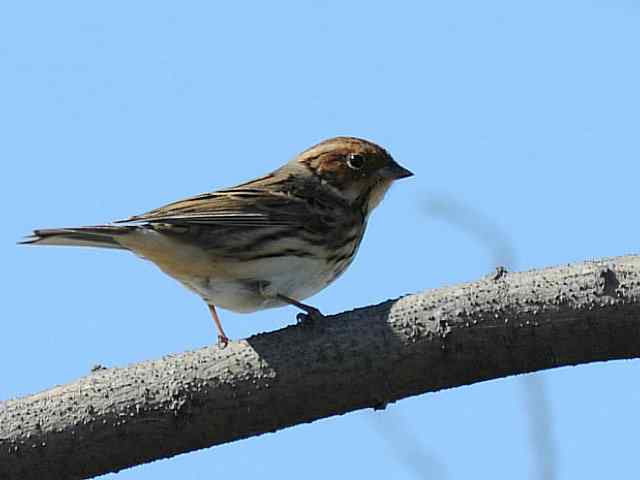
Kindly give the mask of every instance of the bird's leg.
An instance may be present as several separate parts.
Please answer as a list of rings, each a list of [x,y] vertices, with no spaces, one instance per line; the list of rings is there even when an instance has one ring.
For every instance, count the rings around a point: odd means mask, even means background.
[[[323,314],[316,308],[298,301],[285,295],[279,293],[273,290],[269,282],[261,281],[257,283],[258,292],[266,299],[272,299],[276,298],[281,301],[294,306],[304,311],[306,313],[299,313],[296,317],[299,324],[304,324],[308,325],[313,323],[316,320],[324,318]]]
[[[303,324],[308,324],[312,323],[317,320],[324,318],[324,315],[316,308],[312,306],[305,304],[281,294],[276,294],[277,298],[304,311],[306,313],[300,313],[296,316],[298,323]]]
[[[224,331],[220,320],[214,305],[208,304],[209,309],[218,333],[218,344],[220,348],[224,348],[228,345],[229,340]]]

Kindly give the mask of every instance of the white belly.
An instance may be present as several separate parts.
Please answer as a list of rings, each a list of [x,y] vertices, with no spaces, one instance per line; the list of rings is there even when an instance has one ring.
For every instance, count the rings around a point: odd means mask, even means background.
[[[275,296],[279,294],[301,301],[317,293],[334,280],[334,273],[323,260],[308,257],[278,257],[224,265],[229,275],[216,275],[205,278],[178,279],[190,289],[200,295],[207,303],[239,313],[249,313],[254,311],[287,305]]]

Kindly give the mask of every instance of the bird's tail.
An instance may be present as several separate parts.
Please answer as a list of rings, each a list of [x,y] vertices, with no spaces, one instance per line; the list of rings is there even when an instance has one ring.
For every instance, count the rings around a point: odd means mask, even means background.
[[[48,245],[79,246],[120,249],[128,249],[118,241],[118,238],[128,234],[139,227],[133,226],[120,226],[103,225],[96,226],[69,228],[45,229],[34,230],[33,234],[22,241],[18,244],[31,245]]]

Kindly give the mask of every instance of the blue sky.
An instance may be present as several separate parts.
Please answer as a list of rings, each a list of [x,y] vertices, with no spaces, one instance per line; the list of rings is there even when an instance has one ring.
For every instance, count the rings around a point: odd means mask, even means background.
[[[311,300],[324,312],[336,312],[416,291],[480,278],[493,268],[492,250],[427,207],[435,200],[473,209],[499,227],[510,240],[518,270],[638,252],[638,201],[640,109],[640,6],[632,0],[551,1],[343,2],[318,0],[294,2],[6,2],[0,9],[0,117],[4,226],[0,232],[4,316],[0,341],[0,399],[23,395],[84,376],[95,363],[118,366],[204,346],[216,340],[205,305],[151,265],[119,251],[17,247],[14,242],[33,228],[95,224],[139,213],[181,197],[227,186],[269,171],[312,144],[336,134],[363,136],[383,145],[417,176],[398,184],[373,216],[357,260],[340,280]],[[539,425],[531,400],[546,397],[550,414],[545,423],[557,479],[626,478],[636,471],[639,393],[637,360],[560,369],[535,376],[503,379],[399,401],[383,412],[363,411],[123,471],[117,479],[204,479],[227,473],[236,479],[357,477],[411,479],[422,473],[431,478],[531,478],[537,473],[531,423]],[[294,323],[296,310],[285,308],[248,315],[222,314],[227,334],[235,339]]]

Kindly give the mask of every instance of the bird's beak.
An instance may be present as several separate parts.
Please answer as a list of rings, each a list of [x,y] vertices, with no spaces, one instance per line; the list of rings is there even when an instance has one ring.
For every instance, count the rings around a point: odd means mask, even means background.
[[[380,176],[386,179],[392,180],[396,180],[413,176],[412,172],[396,163],[395,161],[391,160],[388,164],[379,171]]]

